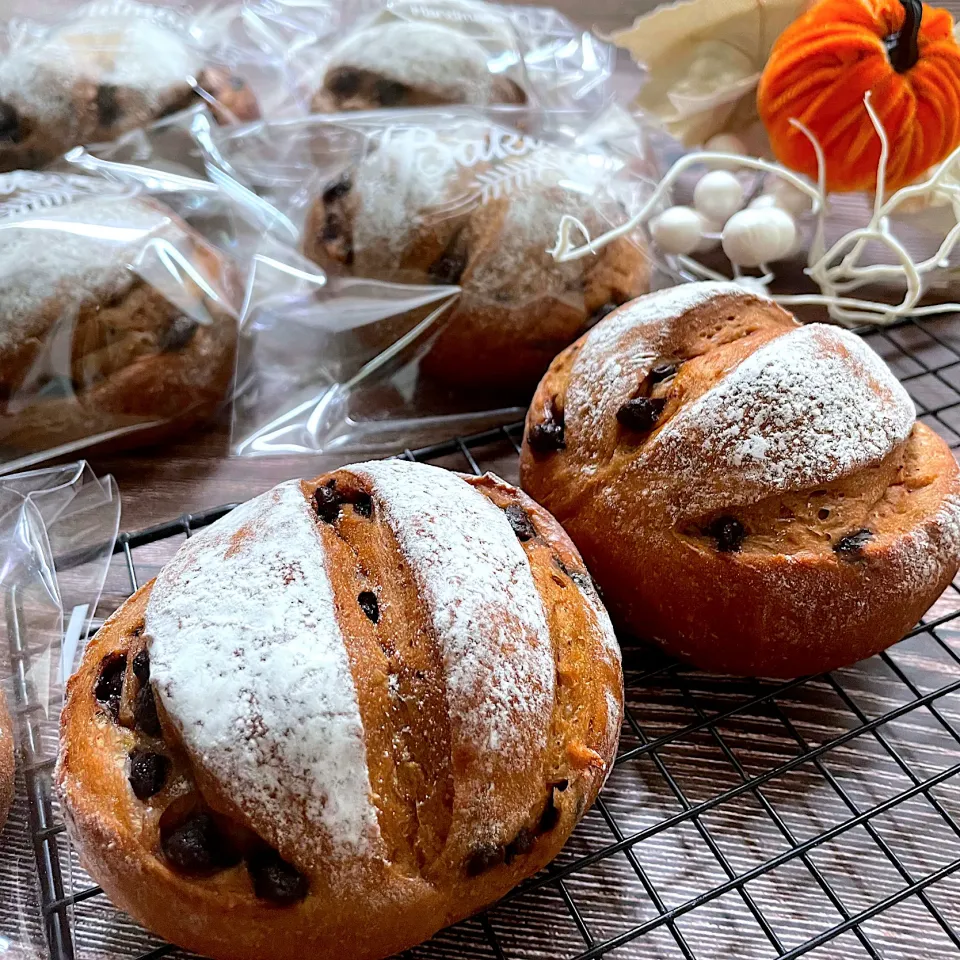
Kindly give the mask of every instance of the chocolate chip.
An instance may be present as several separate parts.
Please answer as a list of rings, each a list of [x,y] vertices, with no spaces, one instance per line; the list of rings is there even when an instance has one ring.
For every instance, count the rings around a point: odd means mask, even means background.
[[[668,364],[659,365],[653,368],[648,375],[651,384],[656,384],[669,379],[675,375],[678,368],[676,364]]]
[[[348,194],[352,187],[350,180],[346,177],[325,188],[322,197],[323,201],[328,204],[335,202]]]
[[[135,655],[132,665],[133,673],[142,685],[148,683],[150,678],[150,658],[147,650],[142,650]]]
[[[162,352],[172,352],[185,348],[193,338],[199,326],[197,322],[185,316],[180,315],[174,319],[160,336],[158,344]]]
[[[359,91],[361,84],[360,74],[355,70],[348,68],[340,68],[327,78],[326,85],[330,91],[339,97],[348,97],[354,95]]]
[[[440,284],[458,284],[466,265],[466,254],[454,253],[446,253],[430,266],[428,273],[433,281]]]
[[[505,857],[505,849],[497,845],[484,845],[471,853],[466,862],[466,871],[468,876],[475,877],[497,866],[503,862]]]
[[[395,106],[401,103],[405,99],[407,92],[407,88],[404,84],[394,81],[383,79],[377,79],[375,86],[375,90],[376,96],[382,106],[387,107]]]
[[[511,504],[504,509],[505,515],[514,533],[521,542],[526,542],[536,537],[537,532],[527,512],[519,505],[515,504]]]
[[[129,781],[134,793],[139,800],[145,801],[160,792],[165,785],[170,765],[168,758],[158,753],[141,748],[135,748],[129,755],[130,767]]]
[[[874,537],[873,531],[863,528],[841,538],[834,546],[833,550],[844,559],[852,560],[860,557],[865,547]]]
[[[203,873],[235,864],[239,859],[226,842],[211,815],[203,812],[195,815],[161,838],[161,847],[166,858],[177,869],[190,873]]]
[[[118,719],[125,670],[127,661],[125,655],[118,655],[106,659],[101,665],[101,671],[94,690],[95,698],[111,715],[114,720]]]
[[[256,896],[262,899],[281,905],[291,904],[302,900],[308,892],[307,879],[274,850],[257,852],[248,858],[247,864]]]
[[[18,112],[13,106],[6,102],[0,100],[0,141],[9,141],[17,144],[21,139],[21,126]]]
[[[534,453],[543,454],[550,453],[565,448],[564,423],[551,420],[547,420],[541,423],[535,424],[527,431],[527,441],[530,448]]]
[[[317,488],[313,496],[314,507],[319,520],[332,524],[338,517],[342,500],[335,488],[335,479],[327,484]]]
[[[586,323],[584,329],[590,329],[606,317],[621,305],[613,302],[607,302],[600,307],[591,314]]]
[[[145,734],[152,737],[159,737],[163,731],[158,716],[154,694],[152,687],[148,684],[142,687],[138,693],[134,703],[134,716],[136,728]]]
[[[722,516],[713,521],[707,529],[706,533],[717,541],[717,549],[721,552],[739,552],[747,534],[745,528],[736,518],[729,516]]]
[[[567,780],[561,780],[556,783],[549,785],[550,791],[547,803],[539,821],[537,829],[540,833],[547,832],[553,829],[559,821],[560,817],[560,813],[559,809],[556,805],[556,793],[566,790],[569,784]]]
[[[117,99],[117,86],[110,84],[100,84],[96,92],[96,105],[99,125],[107,127],[112,126],[120,117],[121,109]]]
[[[630,431],[639,432],[645,432],[651,430],[656,424],[659,419],[666,404],[666,399],[640,397],[629,400],[621,406],[617,412],[616,417],[619,423]]]
[[[526,854],[533,848],[537,834],[526,828],[521,828],[514,840],[507,846],[505,856],[505,861],[508,865],[518,856]]]
[[[321,233],[321,240],[327,243],[331,243],[339,239],[342,235],[342,227],[340,215],[328,210]]]
[[[362,591],[358,597],[358,603],[361,609],[364,613],[374,624],[378,623],[379,617],[379,609],[378,600],[375,594],[371,591]]]
[[[364,518],[371,518],[373,510],[373,504],[371,495],[360,492],[354,497],[352,502],[355,510],[358,515]]]

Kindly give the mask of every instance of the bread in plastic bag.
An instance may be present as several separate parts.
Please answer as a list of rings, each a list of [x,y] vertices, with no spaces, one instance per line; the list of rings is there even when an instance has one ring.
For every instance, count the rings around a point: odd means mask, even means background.
[[[252,79],[253,68],[232,44],[221,42],[214,29],[202,30],[188,10],[139,3],[134,0],[98,0],[61,15],[54,23],[18,20],[7,23],[7,48],[0,62],[0,171],[35,168],[47,164],[76,145],[106,141],[204,100],[223,123],[251,121],[261,114]]]
[[[81,175],[19,171],[0,176],[0,469],[9,470],[95,443],[129,446],[165,439],[211,417],[228,397],[234,377],[242,286],[236,265],[183,220],[167,204],[134,186]],[[197,203],[186,190],[181,201]]]
[[[620,153],[599,142],[548,143],[522,134],[468,109],[383,111],[315,117],[216,133],[219,165],[269,199],[299,233],[300,259],[288,253],[257,259],[253,287],[275,284],[274,294],[256,297],[265,308],[248,317],[260,385],[235,407],[235,442],[240,452],[290,452],[333,448],[368,449],[480,425],[518,414],[551,358],[611,309],[649,289],[649,269],[644,238],[638,233],[623,238],[604,255],[559,265],[549,253],[561,216],[569,213],[594,228],[622,223],[648,189],[642,156]],[[270,280],[284,256],[288,259],[284,282]]]
[[[6,699],[13,728],[0,730],[0,779],[10,755],[8,733],[13,735],[15,770],[13,802],[5,826],[0,822],[0,956],[5,960],[41,960],[69,947],[69,906],[46,912],[45,907],[68,892],[69,875],[59,867],[70,862],[66,834],[57,827],[59,816],[51,781],[58,740],[58,722],[64,683],[87,637],[101,622],[95,615],[113,552],[120,516],[120,498],[112,477],[98,478],[84,461],[0,478],[0,592],[5,628],[0,644],[0,699]],[[41,890],[41,861],[46,887]]]
[[[323,0],[249,0],[244,9],[245,20],[266,49],[287,60],[298,77],[298,88],[306,111],[323,112],[456,105],[495,108],[514,125],[527,125],[522,119],[529,108],[600,110],[612,101],[613,49],[550,8],[503,5],[470,0],[350,0],[336,4]]]

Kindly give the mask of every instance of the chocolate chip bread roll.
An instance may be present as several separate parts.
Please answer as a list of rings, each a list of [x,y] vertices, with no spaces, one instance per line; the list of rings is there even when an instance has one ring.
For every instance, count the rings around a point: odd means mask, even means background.
[[[115,444],[156,441],[210,418],[226,397],[233,377],[237,342],[235,306],[239,299],[239,283],[232,264],[163,204],[148,198],[76,192],[80,188],[69,177],[19,172],[20,184],[35,189],[25,202],[37,205],[8,218],[0,217],[0,456],[9,461],[28,453],[100,438]],[[43,206],[46,195],[63,200],[58,206]]]
[[[14,796],[15,766],[15,754],[12,721],[7,709],[4,694],[0,690],[0,829],[2,829],[10,810]]]
[[[365,156],[355,170],[327,186],[311,206],[304,232],[304,254],[331,272],[394,282],[460,286],[455,306],[438,322],[438,333],[420,367],[431,379],[458,387],[529,394],[553,357],[606,313],[649,288],[649,265],[640,236],[620,237],[590,258],[560,264],[548,253],[564,214],[577,217],[595,236],[626,216],[621,205],[595,184],[585,157],[544,144],[529,144],[516,134],[505,149],[518,155],[497,161],[460,162],[494,152],[500,132],[495,127],[477,125],[443,134],[424,146],[403,138],[388,140]]]
[[[251,121],[259,116],[256,99],[246,82],[222,66],[208,64],[186,36],[138,3],[128,3],[122,13],[82,16],[62,23],[41,40],[16,48],[0,60],[0,172],[43,166],[75,146],[112,140],[123,134],[205,99],[222,122]]]
[[[882,651],[910,630],[955,576],[960,562],[960,481],[954,456],[939,435],[916,421],[913,402],[879,357],[850,332],[818,324],[800,326],[783,308],[730,284],[702,283],[653,293],[617,310],[553,361],[528,414],[521,466],[523,488],[553,512],[577,545],[601,588],[616,623],[697,665],[718,672],[788,677],[830,670]]]
[[[490,70],[488,52],[481,43],[448,25],[412,20],[396,20],[365,27],[348,36],[331,54],[322,85],[313,98],[312,107],[316,113],[454,104],[465,104],[481,107],[498,103],[523,105],[528,98],[515,82]]]
[[[309,481],[290,481],[247,503],[186,542],[172,562],[108,621],[89,645],[79,672],[71,679],[62,720],[58,784],[86,867],[117,905],[164,938],[218,960],[297,960],[303,956],[374,960],[402,951],[490,903],[551,860],[594,799],[612,766],[622,714],[620,656],[605,612],[579,557],[556,522],[523,494],[492,476],[469,478],[424,465],[386,461],[353,465]]]

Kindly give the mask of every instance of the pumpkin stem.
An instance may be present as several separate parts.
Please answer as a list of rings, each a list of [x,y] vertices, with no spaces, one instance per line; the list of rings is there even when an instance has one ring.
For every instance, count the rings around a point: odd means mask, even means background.
[[[921,23],[923,6],[921,0],[900,0],[904,10],[904,20],[902,28],[884,39],[890,63],[897,73],[904,73],[911,69],[919,60],[919,52],[918,39]]]

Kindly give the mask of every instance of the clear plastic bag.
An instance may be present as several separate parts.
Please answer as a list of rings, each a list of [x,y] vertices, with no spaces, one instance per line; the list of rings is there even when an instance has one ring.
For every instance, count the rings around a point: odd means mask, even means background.
[[[49,956],[42,906],[50,897],[39,889],[37,857],[47,856],[47,845],[66,843],[65,836],[40,836],[56,805],[51,785],[52,763],[57,751],[57,728],[64,682],[94,625],[94,615],[110,561],[119,524],[120,499],[112,477],[98,479],[84,462],[0,478],[0,589],[4,610],[4,640],[0,652],[0,687],[13,719],[16,765],[14,802],[6,825],[0,824],[0,959],[19,960]]]
[[[120,448],[162,440],[213,417],[231,395],[238,349],[239,312],[243,301],[242,268],[243,204],[212,184],[178,174],[99,161],[80,151],[73,156],[76,167],[87,166],[104,175],[22,171],[0,175],[0,471],[8,472],[94,444]]]
[[[43,167],[76,145],[107,141],[204,101],[221,123],[247,122],[268,114],[274,117],[291,98],[291,86],[284,65],[261,50],[244,31],[239,6],[220,5],[199,15],[183,5],[153,5],[132,0],[98,0],[79,6],[53,3],[6,22],[0,36],[0,172]]]
[[[251,386],[234,404],[234,447],[241,454],[291,453],[338,449],[367,450],[410,444],[519,417],[533,387],[554,355],[613,307],[647,290],[650,279],[645,243],[639,232],[621,239],[602,256],[565,266],[549,255],[561,217],[568,213],[595,230],[623,223],[650,189],[641,133],[625,117],[562,145],[525,136],[474,111],[451,110],[369,111],[212,132],[210,165],[258,191],[284,216],[300,250],[267,247],[254,259],[244,326],[253,341]]]
[[[613,49],[550,8],[490,4],[473,0],[347,0],[343,3],[253,0],[243,10],[251,33],[260,37],[265,50],[279,53],[296,73],[301,100],[308,113],[463,104],[497,111],[504,122],[527,126],[526,113],[543,108],[597,113],[612,101]]]

